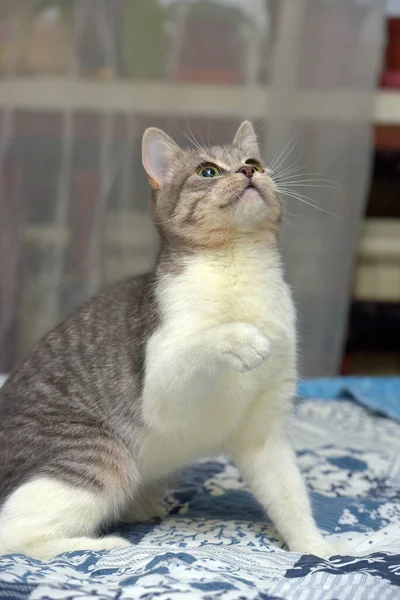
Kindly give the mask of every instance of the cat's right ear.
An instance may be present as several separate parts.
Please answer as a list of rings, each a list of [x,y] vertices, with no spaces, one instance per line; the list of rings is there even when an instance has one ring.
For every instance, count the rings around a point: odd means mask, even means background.
[[[142,143],[142,162],[151,186],[153,190],[157,191],[165,181],[169,170],[171,159],[179,149],[179,146],[165,133],[161,129],[151,127],[144,132]]]

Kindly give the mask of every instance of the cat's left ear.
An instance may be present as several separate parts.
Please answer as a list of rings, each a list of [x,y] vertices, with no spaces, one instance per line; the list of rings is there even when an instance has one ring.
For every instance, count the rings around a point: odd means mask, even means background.
[[[249,156],[259,156],[259,148],[256,134],[253,125],[247,120],[242,123],[238,129],[232,144],[240,149]]]
[[[142,162],[151,186],[153,190],[157,191],[166,180],[172,158],[179,150],[179,146],[164,132],[158,128],[150,127],[144,133],[142,143]]]

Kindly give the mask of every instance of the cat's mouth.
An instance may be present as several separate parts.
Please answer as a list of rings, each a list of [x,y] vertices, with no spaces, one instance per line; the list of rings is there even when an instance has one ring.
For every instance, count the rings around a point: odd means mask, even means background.
[[[249,201],[257,199],[261,197],[262,199],[262,195],[258,189],[251,180],[250,180],[246,187],[241,194],[240,198],[244,200]]]
[[[238,204],[242,201],[249,202],[255,200],[263,200],[264,198],[261,192],[255,184],[250,180],[241,192],[236,195],[231,199],[219,207],[223,209],[229,208]]]
[[[238,201],[243,201],[247,203],[257,201],[264,201],[264,197],[261,191],[251,178],[239,196]]]

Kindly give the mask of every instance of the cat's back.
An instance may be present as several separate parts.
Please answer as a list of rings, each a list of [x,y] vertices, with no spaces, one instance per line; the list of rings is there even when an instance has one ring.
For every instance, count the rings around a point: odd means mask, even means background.
[[[129,337],[140,336],[145,333],[146,323],[150,321],[151,307],[148,302],[150,295],[150,274],[144,274],[114,284],[87,301],[42,338],[31,350],[6,381],[0,392],[0,412],[4,410],[6,403],[3,399],[15,394],[17,387],[20,393],[19,398],[23,397],[28,390],[36,389],[39,382],[43,384],[46,379],[56,385],[57,381],[78,380],[82,383],[92,375],[99,374],[113,356],[117,355],[121,357],[120,350],[126,347],[126,342]],[[146,310],[143,306],[147,302]]]
[[[87,302],[50,332],[36,345],[0,390],[0,454],[4,460],[0,475],[0,498],[19,481],[36,469],[39,463],[50,465],[53,455],[60,454],[60,448],[73,448],[80,440],[111,439],[122,421],[135,418],[135,399],[139,397],[145,340],[148,330],[154,326],[156,319],[152,305],[152,278],[149,273],[114,285]]]

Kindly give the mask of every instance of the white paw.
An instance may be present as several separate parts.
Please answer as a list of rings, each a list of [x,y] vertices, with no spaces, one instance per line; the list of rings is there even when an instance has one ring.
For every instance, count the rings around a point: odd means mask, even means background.
[[[156,502],[158,503],[154,503],[149,506],[148,513],[148,518],[151,520],[156,518],[159,519],[164,519],[167,515],[168,512],[166,508],[161,502]]]
[[[228,323],[225,327],[225,335],[222,344],[220,358],[233,369],[239,372],[244,372],[252,370],[261,364],[269,356],[270,350],[270,344],[268,340],[260,330],[255,326],[248,323],[238,323]]]
[[[340,550],[336,547],[327,541],[323,538],[314,540],[306,539],[298,539],[288,544],[290,551],[299,553],[304,554],[310,554],[316,556],[320,558],[328,558],[332,556],[341,554]]]
[[[166,517],[167,513],[166,509],[161,502],[150,502],[146,506],[143,504],[139,506],[133,504],[121,517],[121,522],[126,523],[132,524],[141,523],[145,523],[150,522],[155,519],[162,519]]]
[[[124,547],[131,546],[131,543],[126,540],[126,539],[119,536],[107,536],[96,540],[98,546],[97,550],[101,551],[102,550],[106,550],[120,547]]]

